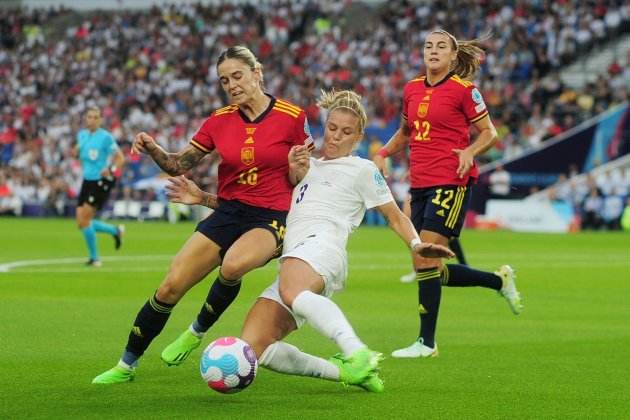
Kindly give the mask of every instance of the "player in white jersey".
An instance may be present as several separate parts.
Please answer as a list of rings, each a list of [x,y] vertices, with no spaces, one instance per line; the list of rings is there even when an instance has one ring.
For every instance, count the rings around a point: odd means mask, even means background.
[[[258,299],[248,314],[240,337],[252,346],[262,366],[283,373],[321,378],[359,386],[371,392],[383,392],[383,384],[376,371],[381,354],[371,350],[360,340],[338,306],[329,298],[335,290],[343,288],[347,273],[346,245],[349,234],[359,226],[367,209],[375,207],[386,217],[391,228],[420,256],[453,257],[452,252],[445,247],[421,242],[411,222],[398,208],[385,181],[376,166],[370,161],[349,155],[360,140],[367,120],[359,95],[350,91],[323,93],[318,105],[328,111],[321,159],[310,158],[310,153],[305,146],[295,146],[289,154],[290,175],[297,184],[294,188],[278,278]],[[342,354],[327,360],[302,352],[296,347],[280,340],[301,326],[306,321],[323,335],[333,340],[340,347]],[[181,177],[172,179],[169,195],[173,201],[194,204],[207,203],[208,194],[201,191],[190,181]]]

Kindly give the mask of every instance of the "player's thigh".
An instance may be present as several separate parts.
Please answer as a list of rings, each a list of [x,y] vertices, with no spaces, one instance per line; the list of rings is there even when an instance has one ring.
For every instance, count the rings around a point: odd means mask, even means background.
[[[302,292],[307,290],[321,295],[325,287],[325,283],[323,277],[317,272],[313,268],[310,264],[298,258],[287,257],[282,260],[279,276],[279,287],[280,295],[284,303],[291,307],[295,298]]]
[[[220,247],[215,243],[199,232],[195,232],[187,241],[175,256],[170,266],[167,276],[158,289],[158,299],[167,303],[176,303],[189,289],[200,281],[220,264],[220,257],[219,255]]]
[[[92,206],[86,203],[84,203],[76,208],[76,218],[77,222],[81,228],[86,227],[89,223],[94,217],[96,213],[96,209]]]
[[[255,303],[250,310],[246,318],[241,334],[242,339],[252,346],[258,359],[267,347],[277,341],[281,340],[291,332],[297,329],[296,323],[293,317],[288,310],[275,301],[260,297]]]
[[[237,239],[228,249],[223,259],[221,270],[222,275],[227,279],[233,280],[241,277],[250,271],[266,264],[277,253],[278,241],[274,234],[268,230],[261,228],[254,228],[246,232]]]

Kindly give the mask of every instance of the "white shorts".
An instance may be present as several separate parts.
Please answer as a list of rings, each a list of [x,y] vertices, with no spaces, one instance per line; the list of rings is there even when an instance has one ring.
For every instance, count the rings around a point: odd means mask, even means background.
[[[299,243],[290,250],[286,251],[280,258],[280,262],[287,257],[291,257],[300,259],[308,263],[317,273],[321,275],[324,281],[324,289],[321,294],[326,297],[331,297],[335,291],[343,289],[347,275],[347,258],[345,252],[339,252],[337,248],[326,244],[325,238],[313,237]],[[297,315],[283,302],[279,292],[279,278],[277,277],[273,284],[263,291],[260,297],[269,299],[275,301],[285,308],[295,319],[298,329],[307,321],[302,317]]]
[[[347,254],[345,250],[334,245],[335,241],[332,239],[327,239],[327,235],[317,235],[312,235],[294,245],[290,248],[285,248],[282,255],[279,260],[281,264],[286,257],[293,257],[304,261],[310,265],[315,271],[323,277],[325,285],[324,290],[321,294],[329,298],[334,291],[342,290],[345,286],[345,282],[347,275]]]

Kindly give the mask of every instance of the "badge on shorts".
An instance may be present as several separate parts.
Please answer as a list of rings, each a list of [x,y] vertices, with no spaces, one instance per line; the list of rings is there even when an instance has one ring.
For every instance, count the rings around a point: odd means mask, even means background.
[[[249,166],[250,165],[254,163],[254,147],[243,147],[241,150],[241,159],[242,163]]]
[[[430,103],[425,102],[421,102],[418,107],[418,109],[417,113],[419,117],[423,118],[427,115],[429,104]]]

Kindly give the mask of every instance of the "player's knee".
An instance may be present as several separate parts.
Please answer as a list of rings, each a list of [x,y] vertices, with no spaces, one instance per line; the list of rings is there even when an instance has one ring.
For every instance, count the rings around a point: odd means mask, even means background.
[[[292,307],[294,301],[297,295],[296,291],[291,288],[291,286],[285,284],[284,285],[282,281],[279,286],[279,294],[284,304],[290,307]]]
[[[226,283],[237,283],[241,278],[248,270],[240,259],[234,258],[223,259],[220,270],[220,274]]]
[[[421,257],[415,260],[415,269],[418,270],[423,270],[432,269],[434,268],[441,269],[441,262],[439,259],[429,258],[423,258]]]
[[[159,301],[170,304],[174,304],[178,302],[184,294],[184,288],[179,285],[178,278],[175,273],[169,271],[166,280],[161,284],[156,292],[156,297]]]

